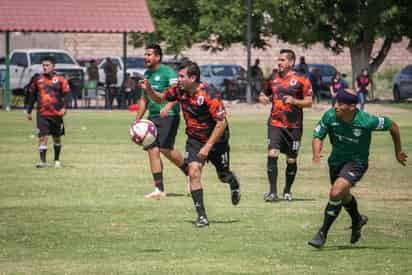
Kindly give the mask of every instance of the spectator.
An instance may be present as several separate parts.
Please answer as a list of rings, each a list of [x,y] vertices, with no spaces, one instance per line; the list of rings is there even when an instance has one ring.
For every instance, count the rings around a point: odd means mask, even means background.
[[[124,86],[124,103],[128,106],[134,103],[134,95],[137,85],[137,84],[134,78],[131,77],[129,73],[127,73],[127,77]]]
[[[263,73],[259,65],[260,64],[260,60],[256,58],[255,63],[251,68],[251,72],[252,88],[252,97],[254,100],[261,91],[262,91],[262,87],[264,78],[263,77]]]
[[[356,78],[355,85],[355,90],[357,94],[359,99],[360,109],[364,111],[365,100],[366,102],[366,97],[371,89],[372,81],[370,78],[368,69],[364,68],[363,70],[362,68],[361,74]]]
[[[310,74],[309,77],[312,87],[312,96],[313,102],[316,100],[317,103],[320,103],[320,96],[322,81],[320,72],[319,68],[314,68]]]
[[[297,67],[297,70],[296,71],[306,75],[309,71],[307,63],[306,65],[305,57],[303,56],[300,57],[300,62]]]
[[[334,106],[336,101],[336,97],[337,93],[342,92],[346,89],[348,88],[347,85],[347,84],[343,79],[342,80],[341,73],[337,71],[332,79],[330,88],[331,98],[332,107]]]
[[[89,82],[94,83],[94,87],[95,85],[96,87],[99,80],[99,76],[98,67],[95,60],[93,59],[92,59],[87,69],[88,79]]]
[[[106,103],[105,105],[106,109],[112,109],[112,106],[114,98],[116,98],[118,106],[118,108],[121,108],[120,103],[118,90],[116,86],[117,84],[117,65],[112,62],[111,58],[107,58],[106,63],[104,67],[104,70],[106,78]]]

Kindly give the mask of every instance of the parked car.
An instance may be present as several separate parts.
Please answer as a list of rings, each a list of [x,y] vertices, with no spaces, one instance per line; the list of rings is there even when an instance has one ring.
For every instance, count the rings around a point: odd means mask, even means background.
[[[138,78],[143,76],[145,70],[144,61],[144,57],[127,57],[127,72],[133,77]],[[113,56],[109,58],[111,58],[113,63],[117,66],[117,87],[121,87],[123,80],[123,66],[124,68],[123,58],[119,56]],[[107,63],[106,58],[98,64],[99,72],[99,80],[101,84],[105,84],[106,76],[104,72],[104,69]]]
[[[245,89],[244,85],[243,85],[246,78],[246,70],[242,66],[235,64],[205,64],[200,66],[200,71],[201,81],[207,82],[215,86],[221,92],[224,99],[236,99],[244,97]]]
[[[65,51],[56,49],[16,49],[11,52],[10,57],[10,85],[13,95],[23,95],[24,88],[35,74],[42,73],[43,71],[41,63],[42,59],[47,56],[51,56],[56,60],[55,68],[55,72],[64,76],[68,81],[72,90],[81,90],[83,85],[84,74],[83,70],[69,53]],[[0,70],[5,68],[5,64],[0,64]]]
[[[395,101],[398,101],[409,98],[412,98],[412,64],[410,64],[405,67],[393,77],[393,97]]]

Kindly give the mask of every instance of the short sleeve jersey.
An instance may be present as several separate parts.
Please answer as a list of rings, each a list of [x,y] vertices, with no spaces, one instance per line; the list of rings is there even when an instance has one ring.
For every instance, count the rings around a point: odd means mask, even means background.
[[[163,92],[162,96],[168,101],[178,101],[180,102],[183,114],[186,124],[186,135],[190,138],[192,138],[201,142],[206,142],[210,136],[216,124],[216,121],[222,120],[226,120],[226,111],[219,92],[211,86],[206,83],[201,83],[195,93],[191,95],[186,91],[180,90],[176,84],[172,85],[167,91]],[[229,136],[229,131],[227,126],[224,132],[218,142],[224,142],[228,140]]]
[[[391,126],[391,121],[388,117],[375,116],[357,109],[354,119],[349,123],[345,122],[337,117],[335,109],[331,108],[326,112],[318,123],[313,132],[313,137],[323,139],[328,135],[332,146],[332,151],[328,161],[330,166],[337,166],[349,161],[354,161],[361,164],[368,164],[369,151],[371,140],[371,135],[372,131],[387,131]]]
[[[348,89],[346,82],[345,82],[340,79],[340,80],[335,82],[334,80],[331,85],[334,92],[334,93],[343,92],[347,87]]]
[[[70,88],[68,83],[66,79],[61,75],[53,74],[49,76],[42,74],[35,78],[31,83],[29,88],[29,92],[34,94],[37,104],[37,109],[40,114],[44,116],[54,116],[59,115],[59,111],[64,107],[64,98],[65,94],[70,92]]]
[[[171,85],[177,82],[177,75],[175,71],[170,67],[166,65],[161,64],[156,71],[145,70],[144,76],[150,83],[153,89],[161,93]],[[147,95],[143,90],[143,94],[148,102],[149,119],[154,118],[160,117],[160,110],[166,105],[157,103],[147,96]],[[180,108],[178,104],[175,104],[168,114],[170,116],[175,116],[179,115]]]
[[[361,75],[356,78],[356,79],[358,87],[362,90],[363,90],[368,86],[371,81],[370,81],[369,77],[366,77]]]
[[[271,82],[265,95],[272,96],[272,107],[269,121],[272,126],[283,128],[301,128],[303,120],[303,112],[302,108],[295,105],[287,104],[284,102],[283,97],[287,95],[299,99],[303,99],[308,96],[312,96],[312,89],[310,81],[305,75],[294,72],[290,72],[287,76],[283,77],[278,74]]]

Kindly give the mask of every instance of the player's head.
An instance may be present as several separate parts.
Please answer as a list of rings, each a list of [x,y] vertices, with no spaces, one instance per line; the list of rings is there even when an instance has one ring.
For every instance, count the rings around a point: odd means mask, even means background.
[[[289,49],[281,49],[280,52],[278,59],[278,65],[279,71],[280,73],[284,73],[289,71],[293,69],[295,63],[296,57],[295,52]]]
[[[56,61],[55,60],[52,56],[46,56],[42,58],[41,63],[42,61],[43,72],[46,74],[51,74],[53,71],[54,70]]]
[[[342,117],[355,112],[357,103],[358,103],[358,97],[356,93],[352,90],[350,89],[346,89],[336,94],[336,101],[334,107],[336,111],[336,115],[339,117]]]
[[[157,44],[150,44],[146,46],[145,51],[144,57],[145,61],[145,66],[150,69],[156,69],[160,64],[162,60],[162,51],[161,47]]]
[[[200,70],[198,65],[194,62],[190,61],[186,61],[179,66],[178,71],[178,85],[180,89],[189,91],[196,87],[197,87],[200,82]]]

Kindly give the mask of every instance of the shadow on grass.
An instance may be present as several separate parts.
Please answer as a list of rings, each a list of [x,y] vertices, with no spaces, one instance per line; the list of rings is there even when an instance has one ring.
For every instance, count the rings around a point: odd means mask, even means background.
[[[209,221],[211,225],[216,224],[231,224],[240,222],[241,221],[237,219],[235,220],[209,220]],[[192,220],[184,220],[184,222],[193,224],[194,226],[196,223],[196,221]]]
[[[187,194],[175,193],[167,193],[167,196],[170,197],[185,197],[186,195]]]
[[[347,245],[340,245],[336,246],[327,246],[321,249],[318,249],[314,250],[315,252],[328,251],[350,250],[409,250],[409,248],[401,247],[381,246],[365,246]]]
[[[142,249],[140,250],[139,251],[139,252],[146,253],[159,253],[163,251],[160,249]]]

